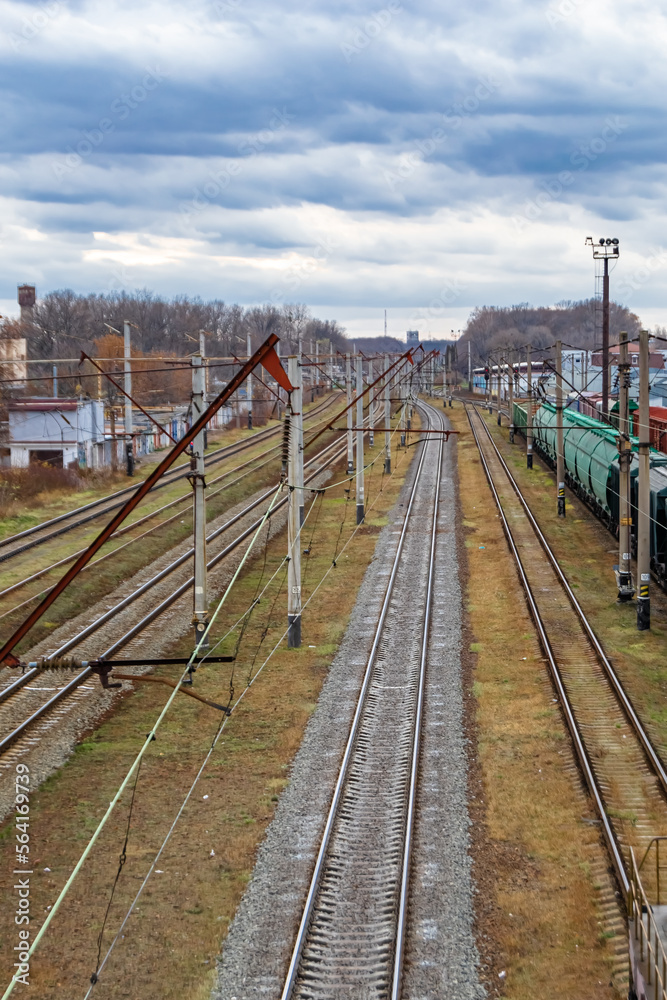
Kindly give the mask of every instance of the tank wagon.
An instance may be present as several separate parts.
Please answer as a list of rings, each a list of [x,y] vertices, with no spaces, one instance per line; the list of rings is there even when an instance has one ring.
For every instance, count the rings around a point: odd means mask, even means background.
[[[619,526],[619,473],[617,433],[614,428],[592,417],[568,408],[563,410],[564,463],[566,483],[593,511],[600,520],[617,536]],[[667,587],[667,455],[652,449],[650,455],[651,568],[663,587]],[[556,467],[556,408],[546,401],[538,407],[533,416],[533,447],[547,463]],[[631,484],[632,548],[636,551],[638,490],[637,437],[631,437],[633,452],[630,469]],[[525,435],[526,423],[526,409],[519,403],[515,403],[513,415],[515,429]]]

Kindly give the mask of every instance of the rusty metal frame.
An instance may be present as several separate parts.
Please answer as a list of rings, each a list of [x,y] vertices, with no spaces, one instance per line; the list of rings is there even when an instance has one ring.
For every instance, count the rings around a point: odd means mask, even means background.
[[[273,346],[280,340],[276,334],[271,334],[227,384],[220,393],[182,438],[131,496],[76,561],[0,649],[0,664],[13,667],[19,666],[20,660],[11,652],[81,571],[175,461],[184,453],[191,442],[204,428],[211,418],[242,384],[256,366],[263,363],[272,354],[277,358]]]
[[[353,397],[352,401],[347,406],[332,417],[331,421],[311,438],[308,441],[304,446],[309,446],[323,434],[334,429],[333,424],[349,410],[356,405],[358,399],[366,395],[377,383],[381,381],[397,366],[408,359],[413,364],[412,357],[413,349],[411,348],[405,353],[385,371],[380,374],[373,382],[366,386],[364,390]]]

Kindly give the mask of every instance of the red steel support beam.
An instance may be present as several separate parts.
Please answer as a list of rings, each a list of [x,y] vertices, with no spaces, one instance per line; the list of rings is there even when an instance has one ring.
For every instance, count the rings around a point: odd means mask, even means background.
[[[316,434],[308,440],[307,445],[308,447],[323,434],[332,429],[334,422],[346,413],[350,409],[355,406],[359,395],[364,396],[379,382],[385,378],[389,372],[403,361],[408,360],[412,365],[412,348],[405,353],[375,380],[365,388],[361,394],[357,394],[352,400],[350,404],[333,416],[330,422]]]
[[[258,364],[263,364],[272,376],[282,382],[287,392],[291,387],[273,347],[279,340],[276,334],[271,334],[246,363],[232,378],[208,408],[190,428],[186,434],[165,457],[76,561],[0,649],[0,663],[9,666],[19,666],[19,661],[12,651],[108,539],[188,446],[193,439],[202,431],[211,418],[239,387]]]

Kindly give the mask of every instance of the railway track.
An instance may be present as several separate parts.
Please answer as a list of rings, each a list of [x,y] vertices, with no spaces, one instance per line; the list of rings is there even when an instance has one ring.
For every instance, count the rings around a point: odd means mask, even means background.
[[[72,699],[80,699],[99,685],[90,668],[84,668],[70,678],[64,678],[61,671],[41,672],[32,668],[0,688],[0,769],[5,769],[39,741],[39,736],[48,730],[68,708]],[[193,549],[189,548],[129,595],[110,608],[53,652],[51,656],[61,656],[81,648],[83,643],[102,631],[107,624],[153,590],[164,580],[193,558]],[[208,560],[208,570],[212,570],[235,551],[260,525],[265,507],[276,490],[272,487],[253,500],[207,536],[208,545],[225,535],[225,545]],[[174,603],[190,591],[195,578],[189,577],[143,614],[101,653],[96,653],[95,658],[110,659],[115,656],[152,623],[168,612]],[[338,440],[327,445],[304,463],[304,470],[311,470],[305,478],[306,485],[346,454],[346,446]],[[227,539],[230,531],[256,511],[258,516]],[[287,502],[286,494],[272,509],[277,513]]]
[[[443,441],[432,439],[420,446],[421,452],[346,748],[332,799],[281,998],[396,997],[400,995],[409,893],[409,879],[420,748],[420,735],[432,599]],[[430,425],[443,425],[440,413],[426,407]]]
[[[190,490],[181,496],[146,514],[115,532],[112,538],[116,540],[128,534],[132,535],[128,541],[94,560],[85,567],[84,572],[109,560],[128,546],[148,536],[181,518],[192,506],[192,494]],[[47,565],[0,591],[0,600],[33,584],[33,593],[0,614],[1,620],[17,613],[53,588],[43,586],[43,578],[73,561],[86,550],[86,545],[51,564]],[[283,446],[279,444],[207,481],[207,498],[211,509],[210,500],[274,462]],[[177,511],[137,534],[133,534],[162,513],[175,507]],[[51,535],[34,540],[35,545],[48,541]],[[216,461],[222,461],[230,456],[226,455]],[[69,525],[63,530],[71,530]],[[331,404],[329,400],[324,408]],[[322,411],[319,407],[316,415]],[[106,513],[111,508],[104,508]],[[71,527],[80,526],[74,523]],[[319,427],[320,421],[314,425]]]
[[[630,846],[641,857],[653,836],[667,835],[667,771],[634,707],[520,491],[487,426],[474,404],[466,404],[468,419],[489,482],[549,668],[560,707],[571,736],[578,761],[599,818],[601,829],[619,885],[625,894],[629,886],[627,871]]]
[[[131,493],[135,491],[142,481],[136,480],[132,485],[68,512],[0,540],[0,564],[5,562],[44,543],[105,516],[120,507]],[[239,442],[216,449],[205,456],[205,466],[210,467],[216,465],[229,458],[240,454],[266,441],[279,436],[282,432],[282,425],[257,432]],[[161,481],[154,486],[151,494],[187,477],[190,471],[190,462],[176,466],[167,472]],[[304,415],[307,421],[318,416],[333,404],[336,396],[332,395]],[[278,445],[269,451],[277,451],[281,449]]]

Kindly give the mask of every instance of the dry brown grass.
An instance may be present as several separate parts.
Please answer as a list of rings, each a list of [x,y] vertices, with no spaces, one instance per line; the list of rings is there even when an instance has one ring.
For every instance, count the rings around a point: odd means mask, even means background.
[[[525,468],[525,440],[517,435],[514,448],[509,445],[507,428],[498,429],[494,418],[489,418],[493,435],[530,505],[580,603],[592,622],[605,648],[652,737],[667,755],[667,710],[664,706],[667,689],[667,662],[665,658],[667,596],[656,584],[651,587],[652,626],[650,631],[638,632],[636,628],[636,608],[634,602],[618,605],[613,565],[618,562],[618,543],[614,537],[573,494],[567,491],[567,515],[564,521],[556,517],[555,475],[537,455],[531,474]],[[636,568],[633,563],[633,575],[636,583]]]
[[[479,941],[491,966],[490,986],[496,991],[499,971],[507,971],[503,992],[514,1000],[596,998],[617,996],[609,984],[612,955],[600,925],[590,864],[602,855],[595,828],[584,821],[592,818],[579,787],[564,726],[557,711],[542,655],[463,408],[448,410],[454,426],[462,432],[458,440],[458,464],[468,578],[465,596],[471,640],[480,787],[472,812],[475,823],[475,876],[482,889],[479,930],[491,939]]]
[[[378,495],[367,525],[360,529],[304,615],[302,649],[279,649],[231,719],[211,761],[166,850],[94,994],[98,1000],[127,997],[137,1000],[202,1000],[210,994],[217,952],[252,870],[256,848],[269,821],[346,623],[381,527],[398,494],[408,459],[401,451],[399,472],[388,480],[378,470],[366,479],[369,500]],[[140,686],[100,728],[82,743],[68,764],[32,797],[31,842],[35,870],[32,899],[37,926],[64,882],[167,697],[159,685]],[[194,777],[219,723],[217,713],[182,696],[147,754],[139,778],[126,861],[111,912],[106,942],[110,941]],[[96,962],[96,940],[116,870],[128,815],[127,795],[103,834],[32,964],[30,994],[33,999],[82,997]],[[285,626],[285,590],[277,596],[274,588],[257,608],[241,644],[233,678],[237,695]],[[325,496],[311,540],[306,595],[331,563],[335,541],[344,520],[343,543],[354,529],[354,499],[346,504],[342,485]],[[261,577],[265,582],[284,557],[285,538],[279,536],[257,557],[234,591],[220,623],[220,631],[251,603]],[[229,665],[209,666],[196,675],[197,690],[220,702],[228,698],[231,675]],[[0,881],[5,898],[11,898],[13,843],[6,823],[0,851]],[[2,967],[7,978],[12,964],[13,916],[7,907],[0,915]],[[172,654],[190,653],[190,642],[184,641]],[[269,632],[256,659],[258,644],[266,626]]]

